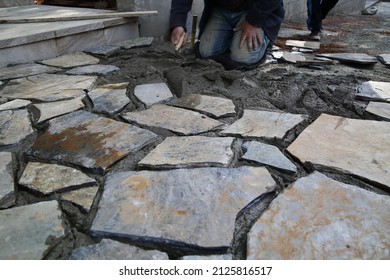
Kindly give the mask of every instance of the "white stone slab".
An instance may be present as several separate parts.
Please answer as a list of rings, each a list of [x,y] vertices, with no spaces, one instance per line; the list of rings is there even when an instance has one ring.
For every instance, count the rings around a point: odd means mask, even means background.
[[[233,152],[231,148],[234,138],[228,137],[219,138],[219,137],[192,136],[188,137],[168,137],[143,159],[139,163],[140,166],[167,167],[180,167],[211,166],[228,166],[233,157]]]
[[[388,120],[390,120],[390,103],[376,102],[370,102],[366,108],[365,110],[370,113],[375,115],[379,116]]]
[[[213,130],[220,127],[224,124],[199,113],[179,108],[172,107],[165,105],[156,104],[148,109],[140,112],[130,112],[123,115],[126,120],[146,126],[163,128],[185,135],[197,134]]]
[[[15,204],[14,185],[14,179],[13,162],[12,153],[6,152],[0,152],[0,209],[11,207]]]
[[[10,101],[0,105],[0,111],[11,110],[13,110],[23,108],[31,104],[31,101],[19,99],[15,99],[15,100]]]
[[[49,74],[43,74],[26,78],[14,79],[12,85],[5,86],[3,90],[0,91],[0,97],[3,97],[15,99],[19,98],[22,99],[27,99],[44,101],[48,102],[69,99],[78,97],[82,97],[85,95],[84,90],[88,91],[94,88],[96,84],[97,77],[91,76],[73,76]]]
[[[5,260],[40,260],[44,258],[47,251],[59,242],[65,235],[65,228],[61,218],[62,214],[59,206],[56,201],[48,201],[35,204],[18,207],[0,211],[0,259]]]
[[[381,184],[390,190],[390,153],[387,151],[390,146],[390,123],[377,121],[357,120],[323,114],[300,134],[298,138],[288,147],[288,151],[302,162],[309,162],[315,165],[334,170],[339,172],[351,174]]]
[[[263,259],[268,260],[272,259],[321,260],[386,259],[390,259],[390,237],[388,233],[390,229],[390,197],[371,193],[356,186],[344,184],[331,179],[320,173],[315,172],[307,177],[298,180],[276,198],[258,220],[249,233],[248,252],[248,260]]]
[[[81,208],[84,212],[88,213],[89,212],[96,197],[99,187],[97,186],[92,186],[88,187],[84,187],[61,195],[61,199],[67,201],[68,201],[76,205]]]
[[[242,118],[238,120],[228,127],[221,132],[222,135],[240,135],[243,137],[257,137],[273,139],[272,138],[282,139],[286,134],[286,133],[305,120],[306,116],[293,114],[276,112],[263,111],[249,110],[244,110]]]
[[[117,67],[112,65],[106,65],[96,64],[98,65],[93,65],[83,66],[71,69],[71,70],[66,71],[66,74],[73,75],[106,75],[119,70],[121,69]]]
[[[134,95],[143,103],[148,107],[158,103],[164,103],[169,101],[173,98],[173,94],[165,83],[155,83],[153,84],[145,84],[136,86],[134,90]]]
[[[107,178],[102,197],[99,204],[99,209],[92,225],[91,230],[94,235],[115,236],[126,236],[130,239],[135,236],[138,241],[152,237],[167,244],[179,242],[185,242],[188,246],[215,247],[223,247],[230,246],[233,236],[235,220],[237,215],[241,209],[258,196],[275,188],[275,182],[265,168],[257,167],[241,167],[239,168],[213,168],[179,169],[167,171],[148,171],[113,173]]]
[[[380,54],[379,56],[378,54],[378,59],[384,64],[387,66],[390,66],[390,54]]]
[[[54,73],[60,71],[61,69],[56,68],[38,64],[25,64],[21,65],[9,66],[8,67],[0,69],[0,80],[6,80],[19,78],[36,75],[47,73]]]
[[[307,48],[315,50],[319,50],[320,48],[320,44],[319,42],[309,41],[290,40],[289,40],[286,41],[286,46],[302,48]]]
[[[286,61],[287,62],[293,63],[302,62],[306,61],[306,57],[301,53],[295,52],[286,52],[286,50],[283,54],[282,59]]]
[[[56,58],[48,59],[40,61],[40,63],[50,66],[62,68],[70,68],[89,65],[93,64],[97,64],[101,61],[99,59],[90,55],[86,54],[82,52],[75,52],[77,53],[68,54],[57,57]]]
[[[366,100],[379,101],[385,101],[390,102],[390,82],[369,81],[363,83],[359,86],[357,90],[356,97],[362,99]]]
[[[17,110],[13,111],[7,110],[9,111],[0,111],[0,146],[11,146],[18,145],[26,138],[34,132],[31,123],[28,112],[27,110]]]
[[[39,123],[43,122],[49,119],[75,111],[84,107],[85,106],[81,99],[82,98],[74,98],[74,99],[62,101],[34,104],[34,105],[40,112],[40,116],[38,120]]]
[[[128,83],[119,83],[117,84],[110,84],[106,85],[96,88],[90,92],[88,94],[93,104],[93,112],[104,113],[111,115],[113,115],[121,111],[124,107],[130,103],[130,100],[126,94],[127,90]]]
[[[200,94],[190,94],[179,99],[172,104],[172,105],[198,111],[202,113],[206,113],[213,116],[218,118],[223,117],[232,116],[236,115],[234,103],[229,99],[218,97],[209,96]]]
[[[78,186],[96,184],[95,180],[76,169],[68,167],[55,164],[51,164],[35,162],[29,162],[24,170],[22,175],[19,180],[19,184],[23,185],[32,190],[40,193],[46,195],[54,193],[54,192],[63,191],[69,188]]]

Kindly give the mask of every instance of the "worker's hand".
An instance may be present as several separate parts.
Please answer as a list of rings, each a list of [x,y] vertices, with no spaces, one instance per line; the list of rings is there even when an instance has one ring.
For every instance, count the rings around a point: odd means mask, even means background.
[[[171,37],[171,42],[173,46],[175,49],[179,49],[187,40],[187,36],[185,31],[183,27],[179,26],[177,26],[172,30]]]
[[[262,43],[262,38],[261,40],[260,34],[261,28],[255,27],[245,20],[239,27],[235,28],[234,29],[235,32],[240,30],[242,31],[242,35],[239,44],[239,48],[243,48],[245,41],[247,41],[248,48],[250,51],[253,50],[257,49]]]

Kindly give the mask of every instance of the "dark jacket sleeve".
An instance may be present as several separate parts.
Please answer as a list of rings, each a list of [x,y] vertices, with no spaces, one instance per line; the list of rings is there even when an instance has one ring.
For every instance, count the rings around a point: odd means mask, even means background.
[[[281,9],[279,8],[283,6],[283,0],[252,0],[253,3],[246,17],[247,21],[254,26],[259,27],[263,27],[267,21],[269,25],[269,20],[272,20],[272,16],[275,12],[276,10]],[[284,13],[283,16],[284,18]]]
[[[171,1],[170,20],[170,30],[177,26],[182,26],[185,30],[186,28],[187,15],[190,10],[191,10],[192,6],[193,0],[173,0]]]

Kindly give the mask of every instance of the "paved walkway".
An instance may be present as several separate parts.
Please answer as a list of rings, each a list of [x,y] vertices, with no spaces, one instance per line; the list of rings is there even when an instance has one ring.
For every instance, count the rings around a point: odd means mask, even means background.
[[[0,259],[155,259],[182,258],[221,259],[389,259],[390,237],[390,152],[390,93],[388,52],[340,54],[322,52],[312,43],[302,42],[302,30],[286,25],[281,33],[282,43],[270,53],[265,65],[248,72],[226,71],[214,62],[196,60],[174,53],[166,42],[146,38],[96,48],[27,65],[10,66],[0,70]],[[333,35],[329,32],[321,43],[329,42]],[[382,3],[386,12],[389,3]]]

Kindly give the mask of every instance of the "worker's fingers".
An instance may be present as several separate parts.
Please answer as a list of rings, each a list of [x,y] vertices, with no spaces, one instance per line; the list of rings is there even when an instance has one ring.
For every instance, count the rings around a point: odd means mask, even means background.
[[[171,35],[171,42],[173,46],[176,46],[179,42],[183,36],[186,36],[184,28],[180,26],[173,28]]]

